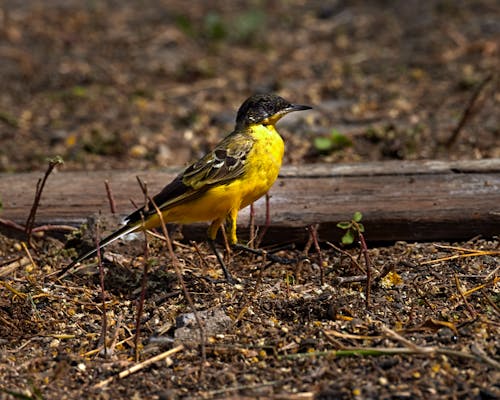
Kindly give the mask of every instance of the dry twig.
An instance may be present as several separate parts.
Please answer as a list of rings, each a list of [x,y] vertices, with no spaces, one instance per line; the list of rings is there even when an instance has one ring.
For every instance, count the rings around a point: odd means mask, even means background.
[[[365,295],[365,300],[366,308],[369,309],[370,305],[371,288],[372,276],[372,263],[370,258],[368,254],[368,250],[367,245],[361,230],[358,229],[358,234],[361,246],[361,250],[365,260],[366,270],[366,274],[367,280],[366,278]]]
[[[473,307],[470,305],[465,296],[463,291],[458,277],[457,274],[454,274],[454,277],[457,290],[462,300],[468,309],[472,319],[476,319],[477,318],[477,314]]]
[[[95,241],[97,253],[96,254],[98,262],[99,274],[101,294],[102,304],[102,319],[101,338],[101,342],[103,346],[104,354],[106,358],[108,355],[107,340],[107,315],[106,300],[104,278],[104,270],[102,262],[100,242],[100,234],[99,225],[97,222],[96,227],[96,234]]]
[[[328,241],[325,243],[343,255],[347,256],[351,261],[362,273],[366,273],[365,269],[360,265],[356,258],[346,251],[340,248],[332,243]],[[365,277],[361,280],[366,280],[366,275],[362,275]]]
[[[139,360],[139,342],[141,326],[141,321],[144,305],[147,287],[148,272],[149,262],[149,244],[147,231],[143,229],[144,237],[144,257],[145,261],[142,278],[141,279],[141,290],[139,302],[137,307],[136,330],[134,340],[134,345],[135,361],[138,362]],[[143,214],[141,212],[141,217],[143,226],[145,225],[144,218]]]
[[[71,232],[79,229],[69,225],[40,225],[32,228],[32,233],[38,232],[55,231],[64,231]],[[11,228],[21,232],[26,232],[26,227],[15,222],[7,219],[0,218],[0,224],[8,228]]]
[[[262,230],[259,234],[257,239],[255,243],[255,248],[259,248],[262,241],[269,228],[271,223],[270,214],[270,197],[269,193],[266,193],[265,197],[266,207],[266,211],[265,222],[264,226]]]
[[[31,236],[33,229],[35,221],[36,214],[40,201],[43,190],[48,177],[56,166],[63,163],[63,161],[61,157],[58,156],[49,160],[49,164],[43,178],[38,180],[36,188],[35,197],[30,212],[26,221],[25,228],[26,236],[27,234],[28,245],[31,246]]]
[[[108,180],[105,180],[104,182],[106,190],[108,201],[110,206],[110,210],[112,214],[116,214],[116,205],[112,191]]]
[[[21,242],[23,249],[27,255],[28,259],[29,259],[31,264],[34,269],[37,267],[26,244],[25,242]]]
[[[254,203],[250,203],[249,227],[249,246],[250,246],[254,245],[256,240],[255,219],[255,210]]]
[[[493,78],[493,74],[489,74],[483,81],[479,83],[469,100],[466,107],[463,112],[460,120],[450,136],[445,143],[448,148],[452,146],[456,141],[461,131],[465,125],[468,119],[473,115],[474,107],[481,93],[486,86]]]
[[[319,263],[320,267],[320,281],[321,285],[324,285],[324,274],[323,259],[321,249],[319,245],[318,234],[317,229],[318,231],[319,224],[314,224],[316,225],[312,225],[307,228],[313,243],[316,251],[318,254]]]
[[[203,367],[206,362],[205,330],[202,322],[195,307],[194,303],[182,277],[182,273],[179,267],[177,258],[174,252],[172,244],[162,213],[152,198],[149,198],[150,203],[154,208],[160,220],[162,231],[166,240],[167,246],[175,272],[183,290],[183,292],[189,305],[193,312],[200,334],[200,343],[202,355],[202,361],[200,371],[202,377],[203,375]]]

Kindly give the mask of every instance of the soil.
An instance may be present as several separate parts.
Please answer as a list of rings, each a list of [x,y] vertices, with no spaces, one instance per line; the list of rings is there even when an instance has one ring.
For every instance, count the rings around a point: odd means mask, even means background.
[[[0,4],[0,172],[45,171],[48,157],[61,156],[67,170],[159,168],[185,164],[204,154],[233,128],[236,109],[247,96],[256,91],[273,91],[293,102],[312,105],[315,110],[286,117],[278,126],[287,144],[285,163],[296,164],[318,162],[336,163],[396,159],[476,159],[500,157],[499,69],[500,5],[494,0],[403,2],[376,1],[196,2],[121,1],[81,2],[74,0],[48,2],[5,0]],[[365,249],[321,242],[319,251],[313,243],[266,250],[284,259],[270,266],[266,256],[231,251],[224,256],[237,284],[227,284],[214,255],[205,243],[189,243],[173,237],[174,258],[161,238],[151,237],[113,244],[103,256],[101,276],[98,263],[92,259],[61,280],[54,275],[76,254],[72,247],[78,241],[36,233],[28,245],[17,237],[0,235],[0,399],[132,398],[137,399],[216,398],[337,399],[398,399],[411,398],[500,399],[499,239],[482,237],[480,233],[465,243],[396,243]],[[172,353],[122,378],[117,374],[167,351]],[[370,285],[366,285],[367,262],[372,265]]]

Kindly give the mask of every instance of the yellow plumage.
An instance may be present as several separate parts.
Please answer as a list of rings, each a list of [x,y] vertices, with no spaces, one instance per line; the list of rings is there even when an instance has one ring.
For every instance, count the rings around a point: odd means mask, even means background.
[[[232,245],[237,243],[236,224],[238,211],[249,205],[268,192],[278,176],[284,153],[284,142],[274,127],[278,120],[289,112],[309,109],[311,107],[291,104],[279,96],[271,95],[254,95],[245,101],[238,111],[235,130],[230,134],[212,151],[196,162],[190,165],[159,193],[151,199],[160,210],[164,221],[182,224],[205,221],[211,222],[208,232],[209,241],[214,240],[222,223],[227,222],[229,239]],[[100,248],[127,234],[138,230],[155,228],[161,225],[160,219],[152,203],[147,208],[143,207],[128,216],[125,220],[125,225],[101,241]],[[95,254],[95,249],[80,256],[60,273],[60,276],[78,262]]]

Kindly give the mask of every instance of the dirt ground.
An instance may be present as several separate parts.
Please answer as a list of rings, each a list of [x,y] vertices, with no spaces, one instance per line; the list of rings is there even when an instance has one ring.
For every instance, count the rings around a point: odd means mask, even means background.
[[[61,156],[66,170],[159,168],[184,164],[204,154],[232,129],[237,108],[246,97],[256,91],[274,91],[293,102],[313,105],[313,111],[284,119],[278,126],[287,144],[285,162],[293,164],[432,159],[456,160],[500,157],[499,69],[500,7],[497,1],[295,1],[164,1],[31,1],[3,0],[0,9],[0,172],[45,171],[48,157]],[[35,235],[29,248],[18,237],[0,235],[0,399],[132,398],[137,399],[216,398],[332,399],[404,399],[409,398],[500,399],[499,239],[480,236],[461,243],[395,243],[380,247],[368,244],[373,276],[367,293],[365,259],[358,246],[321,243],[321,253],[301,243],[276,253],[297,262],[268,265],[263,257],[234,252],[225,258],[239,284],[226,284],[216,260],[206,244],[174,240],[175,262],[162,239],[151,237],[130,242],[114,244],[104,255],[104,296],[97,262],[91,261],[60,281],[55,275],[76,254],[62,237]],[[138,362],[162,356],[129,375],[117,376]],[[147,288],[142,312],[138,311],[144,281]]]

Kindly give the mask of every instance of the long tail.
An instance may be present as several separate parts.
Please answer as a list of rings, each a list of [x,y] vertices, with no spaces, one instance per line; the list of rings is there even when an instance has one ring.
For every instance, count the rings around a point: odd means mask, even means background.
[[[132,225],[125,225],[108,236],[99,242],[99,248],[101,249],[118,239],[122,237],[139,229],[141,225],[136,224]],[[96,248],[80,255],[73,261],[67,266],[60,271],[57,275],[59,278],[63,276],[72,268],[77,264],[84,260],[97,254],[97,248]]]

